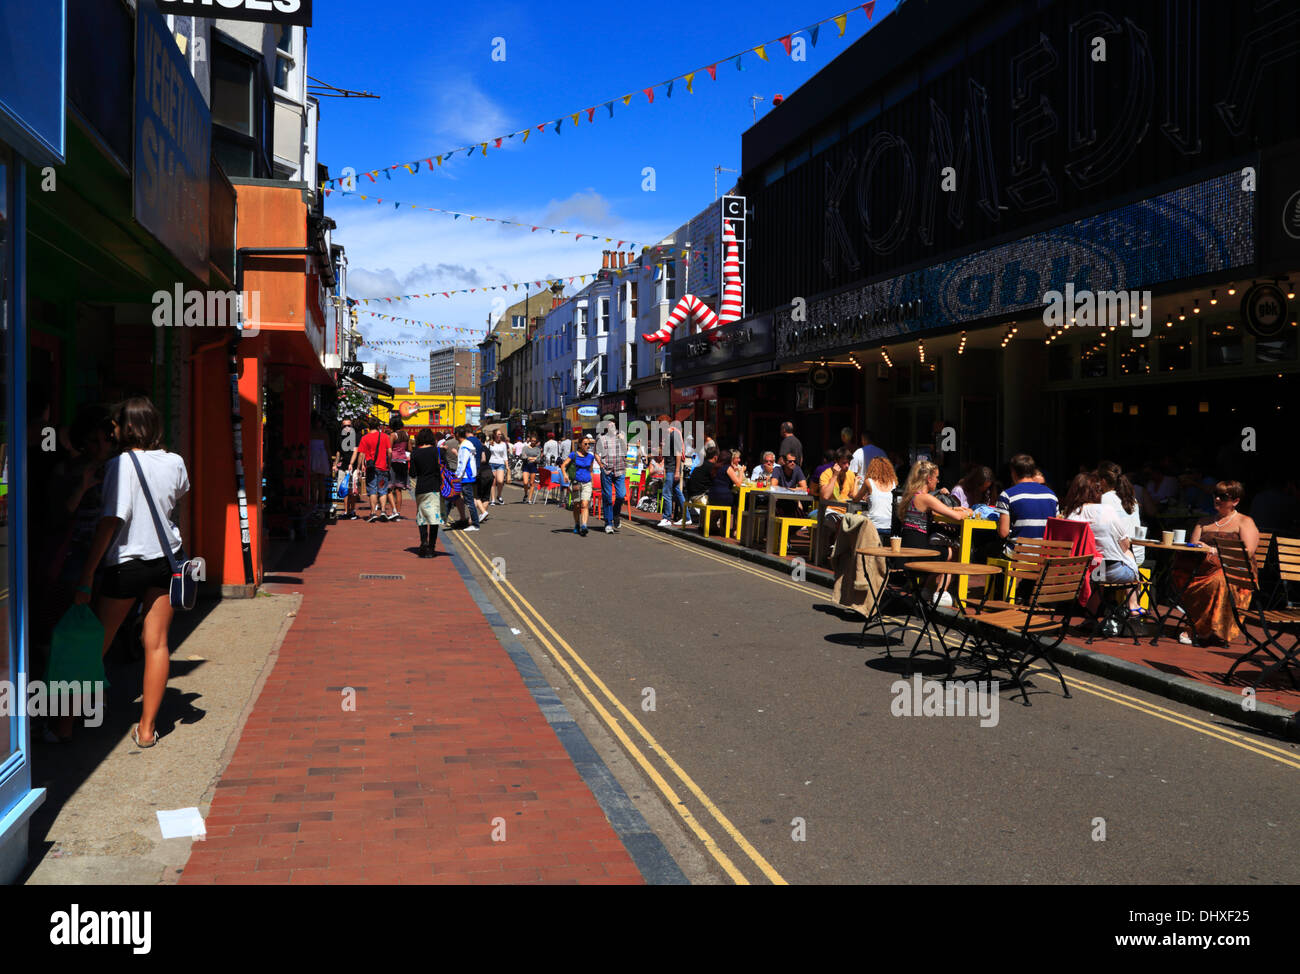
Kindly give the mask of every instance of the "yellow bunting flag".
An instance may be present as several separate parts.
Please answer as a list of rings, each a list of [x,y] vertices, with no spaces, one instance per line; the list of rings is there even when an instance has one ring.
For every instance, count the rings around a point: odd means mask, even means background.
[[[571,115],[574,127],[578,126],[579,113],[575,113]]]
[[[688,90],[688,93],[693,93],[693,89],[692,84],[693,84],[694,72],[685,75],[684,79],[686,82]]]
[[[484,155],[486,154],[487,146],[487,142],[482,142],[481,145],[482,151]]]
[[[765,50],[765,45],[760,45],[753,49],[754,51],[762,60],[767,61],[767,56]]]
[[[437,164],[440,167],[442,163],[443,156],[439,154],[436,158]]]
[[[630,105],[630,101],[632,96],[630,95],[624,95],[622,99],[625,106]]]
[[[523,133],[523,142],[526,143],[528,139],[531,129],[526,129]]]
[[[846,14],[841,14],[833,18],[839,30],[839,36],[842,37],[844,36],[847,18]]]

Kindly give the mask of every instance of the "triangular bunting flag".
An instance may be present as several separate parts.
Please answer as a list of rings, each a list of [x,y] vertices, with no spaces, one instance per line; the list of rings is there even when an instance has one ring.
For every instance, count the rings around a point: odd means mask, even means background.
[[[792,35],[786,35],[779,39],[788,56],[790,56],[792,52]]]
[[[767,61],[767,56],[765,50],[765,45],[760,45],[753,49],[754,51],[762,60]]]
[[[476,147],[470,147],[467,154],[471,156]]]
[[[820,25],[815,25],[808,29],[812,46],[815,48],[819,35]]]
[[[643,89],[643,93],[645,93],[648,99],[648,103],[652,104],[654,100],[654,87],[653,86]]]
[[[595,108],[590,106],[587,110],[588,120],[590,124],[593,120]]]
[[[632,96],[633,95],[630,94],[623,96],[623,102],[625,106],[630,105],[630,101]]]
[[[502,137],[497,137],[494,144],[496,148],[502,148]]]
[[[488,143],[484,142],[480,144],[484,155],[486,154],[487,144]]]
[[[443,156],[441,155],[436,156],[437,164],[439,167],[443,164],[442,163]]]
[[[715,62],[715,64],[709,65],[706,69],[709,74],[711,79],[716,81],[716,70],[717,66]]]
[[[839,35],[837,36],[843,37],[844,35],[847,17],[844,13],[832,18],[839,30]]]
[[[388,180],[391,181],[391,174],[390,170],[385,169],[384,172],[385,175]]]
[[[523,142],[526,143],[528,139],[531,129],[523,131]]]
[[[556,135],[560,134],[561,130],[562,123],[562,119],[557,119],[554,123]]]
[[[580,123],[578,121],[580,113],[574,113],[570,116],[575,127]]]
[[[666,97],[671,98],[672,94],[673,87],[675,79],[667,82],[666,85]]]
[[[616,245],[616,246],[621,248],[622,244],[623,245],[624,241],[620,240],[619,240]]]
[[[743,62],[741,55],[737,55],[735,61],[736,59],[737,69],[739,71],[744,71]]]
[[[872,18],[875,4],[875,0],[868,0],[868,2],[863,4],[862,7],[870,22]]]
[[[687,84],[688,92],[693,94],[693,84],[694,72],[685,75],[684,78]]]
[[[365,173],[372,183],[376,182],[373,171]]]
[[[613,118],[613,103],[612,101],[605,104],[605,106],[608,110],[610,118]]]
[[[548,123],[542,123],[537,126],[537,130],[540,132],[544,132],[545,126]]]

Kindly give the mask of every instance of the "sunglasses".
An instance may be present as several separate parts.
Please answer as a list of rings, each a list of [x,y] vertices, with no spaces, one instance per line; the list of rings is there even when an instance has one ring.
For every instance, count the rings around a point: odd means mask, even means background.
[[[1213,497],[1215,501],[1225,501],[1230,499],[1229,495],[1222,493],[1215,493]]]

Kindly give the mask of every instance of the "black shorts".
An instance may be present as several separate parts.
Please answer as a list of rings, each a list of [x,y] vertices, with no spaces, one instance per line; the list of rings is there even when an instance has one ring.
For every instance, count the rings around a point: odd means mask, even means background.
[[[533,474],[537,473],[538,467],[537,461],[524,460],[522,464],[522,472]]]
[[[106,567],[103,571],[100,590],[102,595],[109,598],[137,600],[143,598],[149,589],[161,589],[165,594],[169,589],[172,575],[168,558],[163,557],[149,560],[133,559],[114,566]]]

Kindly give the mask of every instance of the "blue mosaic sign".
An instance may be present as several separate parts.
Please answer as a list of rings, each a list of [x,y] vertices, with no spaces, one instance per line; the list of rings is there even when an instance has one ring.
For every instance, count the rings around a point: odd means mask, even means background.
[[[793,306],[777,311],[777,358],[781,359],[917,334],[1043,308],[1048,290],[1062,291],[1068,282],[1081,291],[1156,289],[1162,284],[1251,264],[1255,259],[1255,221],[1252,194],[1242,191],[1240,172],[1235,172],[908,274],[810,299],[804,321],[793,320]]]

